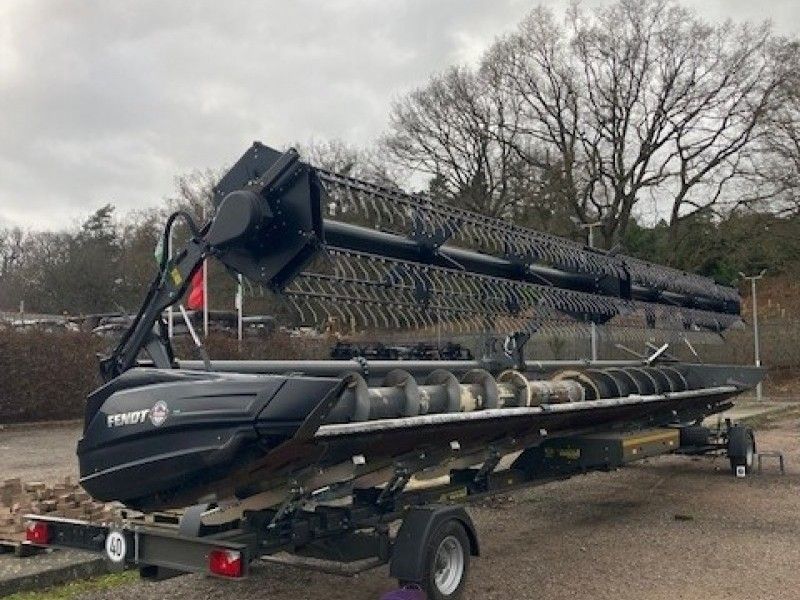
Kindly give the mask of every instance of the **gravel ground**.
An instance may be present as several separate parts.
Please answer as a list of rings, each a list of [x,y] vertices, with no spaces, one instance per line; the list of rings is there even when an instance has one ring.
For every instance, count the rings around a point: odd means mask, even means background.
[[[78,469],[76,453],[77,440],[81,437],[82,424],[77,423],[57,424],[13,425],[0,428],[0,480],[8,478],[18,477],[25,481],[43,481],[51,483],[68,475],[78,479]]]
[[[766,474],[738,480],[729,475],[726,459],[671,457],[655,459],[609,474],[597,473],[546,486],[525,490],[470,508],[481,539],[483,556],[473,561],[466,599],[604,599],[627,600],[683,599],[724,600],[797,599],[800,595],[800,546],[797,541],[800,530],[800,420],[793,416],[758,434],[760,450],[782,450],[787,458],[788,476],[780,477],[771,463]],[[376,599],[393,585],[386,567],[350,579],[283,567],[263,565],[245,582],[225,582],[192,575],[160,583],[138,582],[111,590],[85,595],[82,600],[157,599],[221,599],[236,598],[284,600],[293,599]]]

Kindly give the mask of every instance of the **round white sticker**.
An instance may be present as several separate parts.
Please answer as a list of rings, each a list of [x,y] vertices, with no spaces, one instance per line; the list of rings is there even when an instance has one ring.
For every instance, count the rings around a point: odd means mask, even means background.
[[[118,531],[113,531],[108,534],[105,543],[105,548],[108,558],[114,563],[120,563],[125,560],[126,552],[126,541],[124,535]]]

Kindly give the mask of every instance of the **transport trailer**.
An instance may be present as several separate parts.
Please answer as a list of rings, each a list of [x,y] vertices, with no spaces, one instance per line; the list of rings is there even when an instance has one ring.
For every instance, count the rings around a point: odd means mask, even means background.
[[[343,497],[336,485],[316,490],[293,489],[282,504],[267,509],[245,510],[239,520],[218,526],[204,525],[202,516],[208,513],[208,505],[191,506],[171,520],[152,515],[138,517],[122,516],[118,522],[100,524],[62,518],[28,514],[27,540],[31,545],[78,549],[103,554],[112,570],[137,568],[143,578],[157,581],[193,572],[225,579],[248,577],[253,562],[278,563],[349,576],[389,563],[389,574],[402,585],[417,584],[431,600],[463,598],[471,558],[481,555],[478,534],[464,504],[499,493],[554,482],[590,472],[615,470],[636,461],[668,454],[727,454],[733,470],[752,470],[756,446],[752,429],[726,421],[713,429],[698,423],[668,427],[581,432],[550,438],[542,430],[540,442],[507,455],[505,451],[519,446],[520,440],[499,440],[485,462],[470,468],[452,469],[447,476],[434,480],[414,479],[430,467],[431,461],[423,451],[396,459],[390,480],[382,486],[346,490],[347,504],[332,501]]]
[[[81,486],[94,498],[148,513],[182,507],[184,515],[172,526],[123,517],[105,525],[31,515],[28,542],[103,552],[115,568],[138,568],[144,577],[160,579],[188,572],[228,578],[245,577],[254,561],[293,555],[295,563],[349,574],[387,562],[395,579],[421,586],[432,600],[462,597],[471,557],[479,554],[478,536],[461,502],[512,488],[539,484],[595,470],[609,470],[646,457],[670,453],[727,453],[737,474],[751,467],[756,446],[751,430],[728,424],[714,432],[701,426],[704,418],[730,408],[734,397],[754,387],[764,374],[759,367],[684,363],[667,354],[668,343],[636,361],[526,361],[525,342],[552,325],[561,334],[601,326],[639,332],[650,343],[654,333],[673,331],[695,353],[689,337],[716,337],[741,324],[739,292],[707,278],[585,246],[415,195],[333,173],[302,162],[294,150],[281,152],[255,142],[214,189],[215,212],[206,224],[179,210],[168,217],[161,242],[167,248],[177,221],[186,224],[189,240],[161,260],[137,314],[99,367],[104,384],[87,397],[83,437],[77,447]],[[231,273],[285,297],[297,323],[317,327],[334,317],[365,332],[407,331],[421,339],[446,331],[485,335],[482,357],[476,360],[367,360],[362,356],[343,361],[211,361],[186,318],[202,361],[179,361],[173,350],[163,311],[179,303],[198,268],[212,257]]]
[[[584,428],[653,427],[690,422],[720,412],[720,406],[759,383],[761,368],[684,363],[666,354],[667,344],[637,362],[525,361],[525,343],[550,323],[560,331],[584,330],[588,324],[637,330],[644,336],[675,329],[692,351],[690,336],[714,336],[741,324],[738,291],[703,277],[601,251],[437,202],[318,169],[300,160],[296,151],[279,152],[256,142],[215,186],[213,217],[202,225],[182,210],[168,216],[162,240],[166,248],[176,222],[184,221],[189,239],[169,257],[164,253],[140,309],[111,352],[99,361],[104,384],[89,395],[85,408],[84,431],[77,449],[81,485],[94,499],[150,512],[212,502],[230,518],[232,501],[257,510],[280,503],[297,477],[301,488],[316,489],[354,479],[376,486],[387,483],[396,457],[425,451],[432,470],[451,458],[450,440],[460,447],[459,468],[486,461],[485,450],[504,438],[516,439],[514,452],[537,444],[540,430],[561,438]],[[336,314],[353,327],[377,333],[405,330],[422,339],[442,330],[485,335],[483,356],[477,360],[395,360],[211,362],[197,337],[201,363],[176,360],[163,312],[180,301],[193,275],[209,257],[221,262],[230,272],[282,295],[298,314],[295,322],[316,325]],[[353,470],[353,456],[365,456],[364,468]]]

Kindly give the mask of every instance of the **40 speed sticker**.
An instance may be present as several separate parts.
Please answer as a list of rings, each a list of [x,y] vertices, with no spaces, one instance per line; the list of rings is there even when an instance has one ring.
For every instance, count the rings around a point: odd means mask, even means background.
[[[113,564],[120,565],[125,561],[127,550],[127,542],[125,536],[119,531],[115,531],[111,530],[107,536],[105,542],[105,549],[107,557]]]

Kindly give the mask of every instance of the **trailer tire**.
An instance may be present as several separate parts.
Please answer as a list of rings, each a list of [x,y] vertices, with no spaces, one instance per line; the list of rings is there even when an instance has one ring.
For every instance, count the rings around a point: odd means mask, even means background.
[[[727,452],[729,458],[732,474],[736,475],[738,467],[745,467],[745,473],[749,474],[753,471],[755,459],[756,449],[754,433],[751,428],[740,425],[735,425],[729,429],[728,433]]]
[[[465,587],[469,568],[471,548],[470,538],[461,522],[455,518],[443,522],[430,538],[425,549],[425,569],[423,579],[420,584],[427,595],[428,600],[453,600],[461,598]]]

